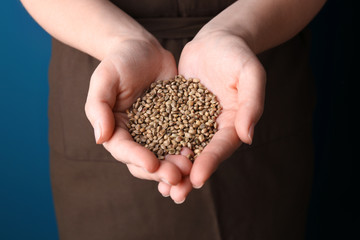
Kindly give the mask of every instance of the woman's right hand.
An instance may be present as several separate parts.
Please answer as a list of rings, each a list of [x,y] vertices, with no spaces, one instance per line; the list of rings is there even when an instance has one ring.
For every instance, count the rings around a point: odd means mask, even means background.
[[[130,38],[116,42],[109,49],[109,53],[105,56],[92,75],[87,99],[85,107],[86,114],[94,129],[96,143],[101,144],[111,153],[114,158],[123,163],[126,164],[131,174],[138,178],[152,180],[172,185],[176,185],[182,180],[183,176],[189,175],[191,167],[191,162],[184,156],[179,155],[168,157],[164,160],[158,160],[154,154],[144,147],[134,141],[128,131],[126,124],[128,120],[125,111],[130,108],[137,98],[141,96],[150,85],[154,81],[167,79],[176,75],[177,71],[175,60],[171,53],[161,47],[154,37],[145,38],[136,38]]]

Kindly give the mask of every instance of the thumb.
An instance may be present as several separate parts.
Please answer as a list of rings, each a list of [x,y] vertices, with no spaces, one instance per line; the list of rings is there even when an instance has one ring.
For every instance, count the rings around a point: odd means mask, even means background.
[[[253,139],[254,129],[256,124],[260,118],[263,112],[265,95],[266,75],[265,70],[257,59],[250,62],[246,64],[248,64],[241,73],[237,86],[238,94],[238,110],[236,114],[235,121],[235,125],[236,131],[241,141],[248,144],[252,144]]]
[[[94,129],[95,140],[97,144],[101,144],[110,139],[113,133],[115,125],[115,121],[114,116],[112,109],[115,103],[116,98],[118,77],[117,72],[115,68],[110,62],[102,61],[96,69],[91,77],[89,89],[87,99],[85,106],[85,111],[87,117],[91,123]]]

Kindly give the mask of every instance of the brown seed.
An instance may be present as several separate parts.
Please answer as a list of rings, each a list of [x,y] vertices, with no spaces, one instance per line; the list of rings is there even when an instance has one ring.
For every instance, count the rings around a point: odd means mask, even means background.
[[[186,132],[185,134],[185,138],[191,138],[191,134]]]
[[[199,149],[195,149],[194,152],[196,154],[198,154],[202,151]]]
[[[209,130],[206,128],[205,128],[201,130],[201,133],[205,133]]]
[[[190,128],[189,131],[190,134],[195,134],[197,132],[192,128]]]
[[[175,138],[176,143],[177,142],[181,142],[182,141],[182,137],[178,136]]]

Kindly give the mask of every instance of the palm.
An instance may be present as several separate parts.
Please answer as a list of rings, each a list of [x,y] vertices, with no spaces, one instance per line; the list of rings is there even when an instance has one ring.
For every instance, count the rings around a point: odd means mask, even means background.
[[[110,55],[102,61],[95,71],[91,80],[86,108],[86,112],[88,117],[95,129],[100,122],[101,135],[97,142],[102,143],[109,152],[118,160],[126,164],[133,175],[140,178],[156,180],[164,179],[175,184],[181,180],[181,169],[179,169],[173,164],[167,161],[160,162],[149,150],[134,142],[127,129],[126,124],[128,120],[125,112],[143,93],[149,86],[154,81],[171,77],[177,73],[176,66],[173,56],[158,45],[154,46],[146,42],[138,41],[129,41],[119,45],[118,49],[113,49]]]
[[[223,108],[223,110],[217,120],[219,126],[219,130],[214,136],[209,144],[195,161],[191,175],[191,180],[194,185],[202,185],[222,161],[231,155],[240,145],[240,139],[244,142],[251,143],[251,138],[249,142],[249,125],[247,121],[256,121],[259,119],[253,119],[254,111],[256,115],[261,115],[264,89],[265,84],[263,68],[255,56],[240,38],[222,33],[217,35],[196,38],[185,47],[180,58],[179,71],[187,77],[198,77],[206,87],[216,95]],[[255,107],[254,100],[257,104]]]
[[[136,158],[146,160],[144,159],[155,158],[148,150],[134,143],[132,138],[128,131],[126,124],[128,120],[125,110],[129,109],[136,100],[149,87],[152,82],[173,76],[176,74],[176,67],[172,55],[166,52],[160,53],[149,48],[145,49],[141,44],[135,45],[132,41],[131,45],[124,48],[127,52],[122,52],[115,55],[112,61],[117,71],[114,72],[118,81],[116,88],[116,97],[112,108],[114,113],[115,123],[115,129],[112,137],[109,142],[114,142],[119,146],[123,146],[125,149],[118,154],[112,150],[117,158],[124,157],[128,158],[133,155],[134,160],[124,160],[124,162],[137,162]],[[129,169],[135,174],[135,170],[133,166],[128,165]],[[107,146],[111,144],[104,144],[111,152],[111,148]],[[135,164],[135,166],[141,166],[143,163]],[[128,149],[124,147],[128,145]]]
[[[177,72],[175,62],[173,57],[168,51],[160,51],[150,46],[147,43],[132,41],[127,44],[122,44],[121,49],[112,53],[112,54],[109,58],[109,64],[113,70],[110,74],[113,74],[112,78],[115,79],[114,86],[114,93],[116,93],[116,98],[114,102],[113,108],[115,112],[119,111],[122,112],[131,107],[132,103],[149,87],[152,82],[173,76]]]

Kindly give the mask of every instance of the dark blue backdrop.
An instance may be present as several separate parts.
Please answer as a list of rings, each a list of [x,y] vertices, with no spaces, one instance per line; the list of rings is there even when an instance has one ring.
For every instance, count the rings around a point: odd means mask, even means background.
[[[57,239],[57,232],[50,188],[48,154],[47,131],[47,96],[48,92],[47,75],[47,70],[50,53],[50,38],[31,18],[26,12],[18,0],[4,1],[0,9],[0,30],[0,67],[1,71],[0,90],[0,202],[0,239],[6,240],[31,239]]]
[[[0,90],[0,218],[0,240],[37,239],[58,239],[50,186],[47,135],[47,96],[48,92],[47,71],[50,54],[50,38],[31,18],[23,8],[18,0],[4,1],[0,10],[0,71],[1,75]],[[307,239],[350,239],[343,236],[349,234],[348,227],[355,222],[351,218],[352,204],[350,196],[351,157],[346,142],[348,135],[346,93],[347,80],[352,77],[350,63],[355,60],[352,53],[354,42],[353,7],[350,2],[335,0],[329,1],[318,17],[312,23],[313,36],[312,63],[317,85],[318,101],[314,124],[315,128],[314,135],[316,155],[314,187],[309,214]]]

